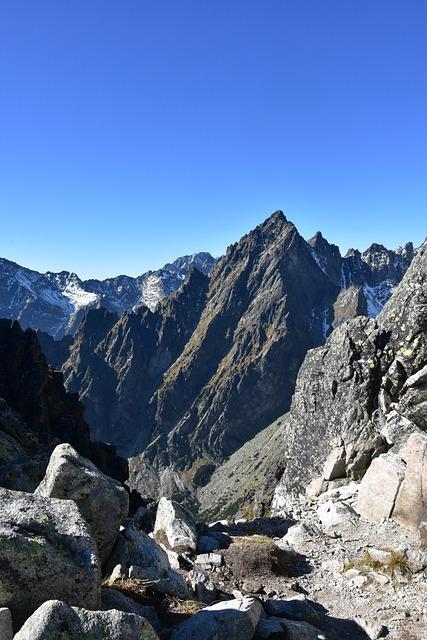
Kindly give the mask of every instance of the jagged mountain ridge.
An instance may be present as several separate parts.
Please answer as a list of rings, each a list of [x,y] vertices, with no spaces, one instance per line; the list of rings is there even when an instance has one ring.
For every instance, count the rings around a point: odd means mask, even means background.
[[[23,328],[29,327],[43,331],[58,339],[67,334],[74,334],[88,309],[102,307],[121,316],[126,311],[144,305],[153,310],[162,299],[170,295],[180,286],[191,269],[195,266],[202,272],[208,274],[215,261],[209,253],[197,253],[191,256],[184,256],[156,271],[150,271],[135,278],[123,275],[103,280],[81,280],[76,274],[65,271],[58,273],[48,272],[44,274],[28,269],[8,260],[0,258],[0,317],[18,320]]]
[[[298,370],[308,349],[323,344],[336,316],[337,301],[341,292],[340,285],[328,272],[328,266],[317,245],[320,236],[307,243],[280,211],[229,248],[211,272],[202,298],[198,287],[187,287],[186,311],[190,319],[183,322],[179,291],[157,308],[156,312],[128,313],[119,319],[101,310],[91,311],[83,321],[63,370],[68,388],[79,393],[87,409],[88,419],[97,437],[117,444],[122,455],[132,455],[145,449],[144,460],[139,456],[140,465],[161,469],[169,466],[188,471],[192,480],[202,483],[213,468],[288,408]],[[402,264],[397,280],[410,259],[381,247],[376,250],[386,257],[380,263],[394,260]],[[174,350],[161,328],[167,316],[170,334],[184,337]],[[367,264],[368,250],[361,259],[369,274],[369,285],[379,281],[381,274]],[[338,249],[324,241],[324,246],[342,262]]]
[[[401,444],[410,433],[427,430],[427,241],[419,250],[400,284],[376,319],[359,317],[341,324],[329,337],[325,345],[309,351],[299,372],[290,411],[247,443],[214,473],[209,483],[198,491],[201,512],[206,516],[215,517],[233,514],[243,505],[250,504],[255,514],[272,508],[276,513],[291,512],[294,498],[314,482],[314,487],[326,487],[328,480],[347,477],[359,480],[377,455]]]

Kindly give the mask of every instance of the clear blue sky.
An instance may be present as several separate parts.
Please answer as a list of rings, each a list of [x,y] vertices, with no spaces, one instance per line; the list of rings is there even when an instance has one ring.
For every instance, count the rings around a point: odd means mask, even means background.
[[[393,247],[409,239],[418,244],[426,234],[427,170],[427,1],[421,0],[2,0],[0,7],[0,255],[41,270],[68,268],[82,275],[103,277],[120,273],[137,274],[186,253],[207,249],[216,255],[279,207],[307,238],[318,229],[345,251],[350,245],[363,249],[374,240]]]

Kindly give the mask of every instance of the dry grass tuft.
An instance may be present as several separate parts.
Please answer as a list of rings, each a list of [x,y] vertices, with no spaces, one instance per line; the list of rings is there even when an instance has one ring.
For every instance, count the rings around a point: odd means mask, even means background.
[[[155,583],[153,581],[131,578],[121,578],[113,581],[109,580],[104,580],[101,587],[115,589],[121,592],[125,595],[142,604],[147,604],[151,597],[147,594],[147,590]]]
[[[285,575],[289,559],[287,552],[279,548],[270,538],[260,535],[251,535],[253,536],[235,538],[229,548],[223,551],[227,564],[231,567],[234,575],[243,579],[250,575]]]

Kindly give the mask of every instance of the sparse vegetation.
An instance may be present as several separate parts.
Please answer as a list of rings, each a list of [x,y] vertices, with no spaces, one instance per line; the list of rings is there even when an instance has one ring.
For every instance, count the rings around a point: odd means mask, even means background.
[[[252,536],[236,538],[227,550],[223,551],[227,563],[232,567],[233,574],[238,577],[244,578],[250,575],[267,575],[272,574],[281,575],[285,574],[289,559],[288,554],[277,546],[270,538],[260,535],[250,535]]]

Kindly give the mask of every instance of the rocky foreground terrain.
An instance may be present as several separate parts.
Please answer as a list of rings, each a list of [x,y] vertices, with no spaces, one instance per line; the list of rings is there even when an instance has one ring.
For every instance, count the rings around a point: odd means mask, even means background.
[[[286,517],[229,520],[197,525],[188,511],[167,498],[140,506],[132,516],[129,512],[129,495],[123,485],[108,477],[66,443],[54,449],[44,477],[33,493],[0,488],[0,639],[5,640],[154,640],[158,639],[185,640],[264,640],[348,640],[377,639],[422,640],[427,634],[427,549],[421,545],[419,536],[385,517],[375,524],[373,506],[384,484],[330,482],[329,489],[317,496],[305,496],[294,502],[292,512]],[[427,448],[427,436],[422,434],[423,446]]]

